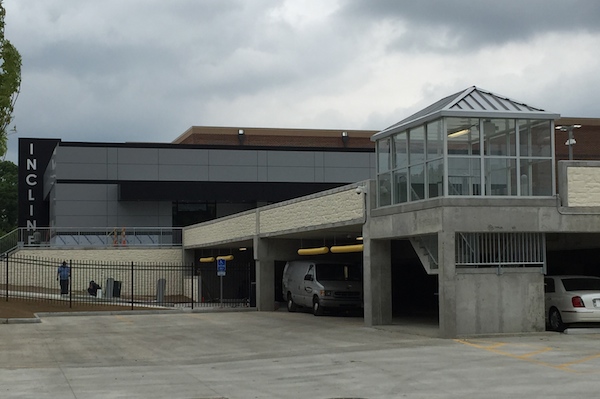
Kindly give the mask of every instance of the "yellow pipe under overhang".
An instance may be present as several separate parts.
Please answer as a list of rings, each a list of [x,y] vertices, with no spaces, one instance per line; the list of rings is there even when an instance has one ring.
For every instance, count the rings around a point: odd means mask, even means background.
[[[306,248],[298,249],[298,255],[314,255],[325,254],[329,252],[329,249],[326,247],[318,247],[316,248]]]
[[[199,261],[202,263],[207,263],[214,262],[215,260],[215,258],[213,257],[204,257],[199,259]]]
[[[330,249],[331,253],[345,253],[358,252],[362,252],[364,247],[364,244],[353,244],[355,245],[334,246],[333,245]]]
[[[234,256],[232,255],[227,255],[223,256],[217,256],[216,260],[222,260],[229,261],[234,259]]]

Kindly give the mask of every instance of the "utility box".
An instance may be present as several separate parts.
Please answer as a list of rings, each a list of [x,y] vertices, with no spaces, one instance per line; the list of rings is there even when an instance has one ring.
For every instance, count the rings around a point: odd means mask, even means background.
[[[156,302],[161,303],[165,302],[164,301],[166,288],[166,279],[159,279],[157,283],[157,287]]]
[[[117,281],[112,278],[107,278],[105,287],[104,288],[104,292],[105,298],[109,299],[114,297],[115,298],[120,298],[122,281]]]

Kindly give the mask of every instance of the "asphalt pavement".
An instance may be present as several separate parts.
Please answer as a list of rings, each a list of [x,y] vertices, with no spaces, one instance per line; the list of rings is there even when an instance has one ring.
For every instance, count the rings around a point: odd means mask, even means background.
[[[259,312],[249,310],[220,312],[199,310],[178,313],[41,316],[41,323],[0,324],[0,398],[74,398],[83,399],[104,398],[235,399],[262,398],[496,398],[516,397],[531,398],[597,397],[600,387],[600,334],[580,329],[577,334],[546,333],[518,335],[504,335],[458,339],[442,339],[432,336],[433,329],[398,325],[379,328],[365,327],[362,318],[332,316],[316,317],[309,313]]]

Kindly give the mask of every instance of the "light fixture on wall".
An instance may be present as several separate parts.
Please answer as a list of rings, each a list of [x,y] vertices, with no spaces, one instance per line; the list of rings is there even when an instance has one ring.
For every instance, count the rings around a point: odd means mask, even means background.
[[[349,140],[349,136],[347,131],[343,131],[341,134],[342,141],[344,146],[346,146]]]
[[[564,132],[568,132],[568,138],[566,142],[565,143],[568,147],[568,159],[571,160],[573,159],[573,153],[572,146],[577,143],[573,136],[573,129],[580,128],[583,126],[579,124],[574,124],[572,125],[562,125],[556,126],[556,130],[559,130]]]
[[[244,129],[239,129],[238,132],[238,139],[240,144],[242,145],[244,143],[245,139],[246,138]]]

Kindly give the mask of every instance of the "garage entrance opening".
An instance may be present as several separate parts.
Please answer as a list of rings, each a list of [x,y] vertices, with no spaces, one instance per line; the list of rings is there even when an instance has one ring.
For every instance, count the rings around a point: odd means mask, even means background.
[[[422,322],[439,324],[438,276],[427,273],[409,240],[393,240],[391,244],[392,284],[392,314],[395,324],[400,321],[404,322],[412,320]]]

